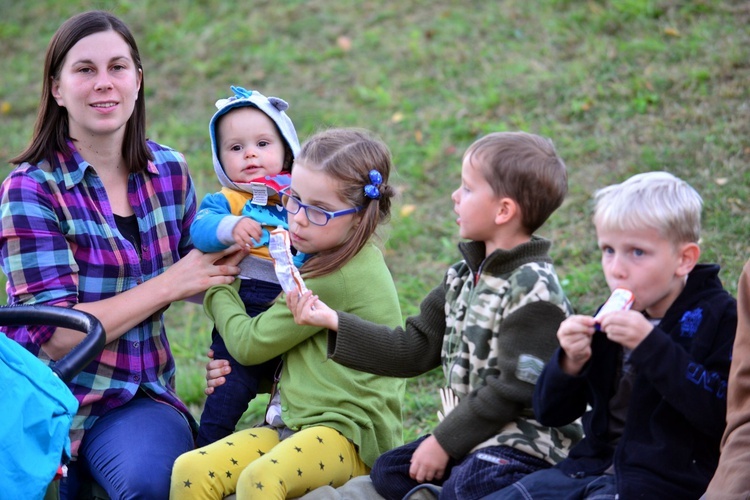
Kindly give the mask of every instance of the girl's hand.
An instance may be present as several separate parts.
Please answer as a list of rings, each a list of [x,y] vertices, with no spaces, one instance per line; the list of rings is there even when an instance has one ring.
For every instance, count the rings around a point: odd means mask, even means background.
[[[209,361],[206,366],[206,376],[207,386],[204,391],[207,396],[214,392],[214,388],[223,384],[227,381],[224,376],[231,372],[231,367],[228,360],[218,359],[214,359],[214,352],[210,348],[207,354],[209,359]]]
[[[296,323],[300,325],[309,325],[327,328],[333,331],[338,331],[338,315],[335,311],[331,309],[309,290],[300,295],[298,288],[286,295],[287,305],[294,317]]]

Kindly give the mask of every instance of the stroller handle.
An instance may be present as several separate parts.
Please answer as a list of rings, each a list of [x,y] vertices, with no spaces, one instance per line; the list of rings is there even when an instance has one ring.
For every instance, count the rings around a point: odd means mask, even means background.
[[[63,307],[43,305],[14,305],[12,306],[0,306],[0,325],[12,326],[33,325],[47,325],[67,328],[86,333],[85,338],[67,354],[51,366],[52,371],[66,384],[97,356],[102,350],[106,342],[106,335],[103,327],[97,318],[88,313],[74,309]]]

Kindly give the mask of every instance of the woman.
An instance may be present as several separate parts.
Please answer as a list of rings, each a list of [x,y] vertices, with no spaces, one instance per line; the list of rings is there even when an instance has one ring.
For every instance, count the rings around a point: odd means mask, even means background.
[[[113,497],[168,498],[170,471],[175,458],[193,447],[192,418],[174,390],[174,361],[164,329],[162,312],[174,301],[191,297],[214,285],[231,283],[238,272],[236,248],[211,255],[192,250],[188,230],[196,211],[195,192],[183,156],[169,148],[146,140],[143,71],[135,39],[122,21],[108,12],[92,11],[69,18],[54,35],[47,50],[41,102],[31,145],[11,161],[16,167],[0,187],[0,264],[8,279],[9,304],[45,304],[75,308],[96,315],[106,330],[108,343],[101,355],[69,384],[80,405],[71,429],[73,461],[61,488],[64,497],[75,498],[82,478],[90,475]],[[80,341],[80,333],[59,328],[32,326],[6,328],[6,333],[48,364],[61,357]]]

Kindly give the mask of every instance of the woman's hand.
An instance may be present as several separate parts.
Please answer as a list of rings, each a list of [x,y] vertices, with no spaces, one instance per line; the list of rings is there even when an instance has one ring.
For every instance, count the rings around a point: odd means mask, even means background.
[[[222,251],[211,253],[204,253],[196,249],[192,250],[164,272],[162,276],[166,277],[174,296],[170,302],[184,299],[203,292],[212,286],[224,284],[231,284],[240,271],[238,264],[246,254],[238,245],[234,245]]]
[[[338,331],[338,315],[335,311],[331,309],[309,290],[300,295],[298,288],[286,295],[287,305],[294,317],[296,323],[300,325],[309,325],[323,327],[327,328],[333,331]]]
[[[231,367],[228,360],[218,359],[214,359],[214,353],[210,348],[207,353],[209,361],[206,365],[206,376],[207,386],[204,391],[207,396],[214,392],[214,388],[220,386],[226,382],[225,376],[231,372]]]

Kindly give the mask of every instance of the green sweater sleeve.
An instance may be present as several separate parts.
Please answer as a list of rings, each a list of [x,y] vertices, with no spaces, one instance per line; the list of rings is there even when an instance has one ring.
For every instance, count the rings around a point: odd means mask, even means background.
[[[245,307],[236,290],[230,285],[219,285],[209,289],[204,298],[204,309],[224,340],[230,354],[240,363],[247,365],[260,364],[284,353],[321,330],[317,327],[297,325],[283,298],[279,298],[268,310],[254,317],[247,316]]]
[[[329,331],[328,344],[328,355],[335,361],[349,367],[375,374],[396,377],[410,377],[422,374],[440,365],[442,343],[445,331],[445,290],[443,285],[439,285],[429,293],[420,306],[420,314],[407,319],[404,327],[393,328],[360,319],[357,315],[337,310],[339,318],[339,327],[337,332]]]

